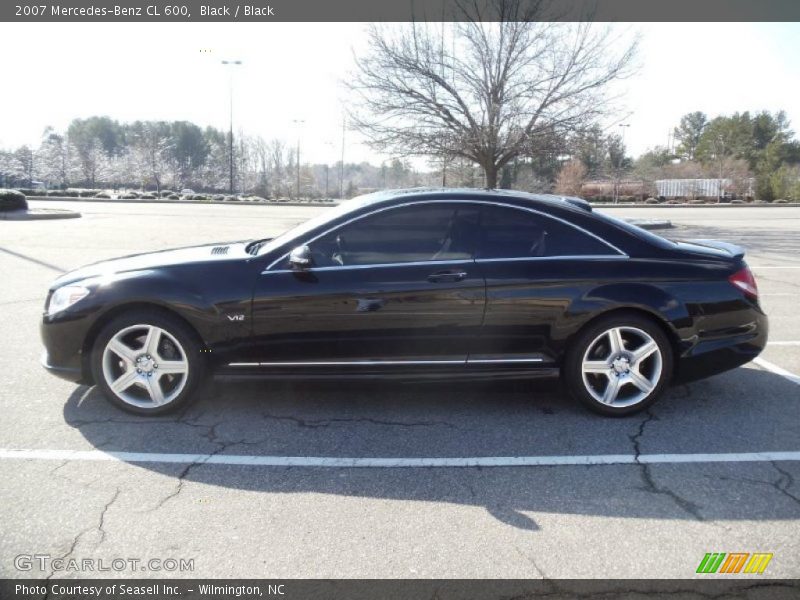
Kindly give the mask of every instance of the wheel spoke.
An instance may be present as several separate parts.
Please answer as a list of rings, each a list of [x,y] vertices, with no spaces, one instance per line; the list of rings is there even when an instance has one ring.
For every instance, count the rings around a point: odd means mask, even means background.
[[[585,373],[600,374],[608,375],[611,367],[607,362],[603,361],[585,361],[582,368]]]
[[[136,355],[136,351],[127,346],[119,339],[115,337],[108,342],[108,348],[115,354],[124,360],[128,364],[132,365],[135,360]]]
[[[620,385],[620,378],[616,376],[610,376],[608,379],[608,383],[603,395],[602,402],[607,405],[611,405],[616,399],[619,391]]]
[[[608,331],[609,345],[610,350],[612,355],[615,355],[623,351],[625,348],[620,328],[614,328]]]
[[[110,384],[112,390],[117,393],[123,392],[136,382],[138,378],[137,372],[132,368],[131,368]]]
[[[164,403],[165,398],[159,382],[159,377],[145,377],[145,385],[153,403],[157,406],[159,406]]]
[[[158,361],[157,373],[161,375],[166,374],[185,374],[188,370],[188,363],[185,361]]]
[[[631,369],[628,375],[630,382],[634,384],[639,390],[645,393],[651,392],[654,387],[653,383],[635,369]]]
[[[150,325],[142,350],[153,357],[158,357],[157,351],[161,336],[162,331],[160,328]]]
[[[650,356],[658,350],[658,346],[654,340],[648,340],[633,352],[634,363],[638,363],[642,361]]]

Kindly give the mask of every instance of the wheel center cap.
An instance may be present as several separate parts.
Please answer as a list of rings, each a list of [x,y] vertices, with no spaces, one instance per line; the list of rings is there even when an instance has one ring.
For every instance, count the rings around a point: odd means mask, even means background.
[[[149,373],[153,372],[155,366],[155,362],[153,358],[145,355],[137,357],[137,368],[145,373]]]
[[[628,372],[630,368],[630,363],[627,357],[618,357],[612,362],[612,366],[615,371],[620,374]]]

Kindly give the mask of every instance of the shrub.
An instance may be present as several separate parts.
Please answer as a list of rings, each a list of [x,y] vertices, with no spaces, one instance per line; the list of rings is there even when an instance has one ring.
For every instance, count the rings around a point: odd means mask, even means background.
[[[682,200],[673,198],[666,201],[665,204],[675,205],[678,204],[683,204],[684,202]]]
[[[781,198],[780,199],[776,199],[772,202],[774,203],[777,204],[784,204],[789,203],[789,201],[785,199]]]
[[[160,193],[160,197],[165,198],[167,198],[174,194],[175,194],[175,192],[170,190],[162,190]]]
[[[61,194],[65,197],[79,197],[80,195],[80,190],[73,188],[66,188],[68,189],[62,191]]]
[[[173,193],[168,196],[168,199],[174,200],[178,200],[181,198],[178,194],[174,193]]]
[[[745,204],[745,201],[741,199],[734,199],[729,203],[734,204]]]
[[[705,204],[707,200],[700,198],[694,198],[696,199],[692,199],[688,200],[688,204],[695,204],[693,205],[700,204]]]
[[[224,201],[225,197],[224,195],[220,194],[216,194],[212,196],[212,200],[215,201]]]
[[[98,192],[98,190],[84,189],[83,189],[79,191],[79,197],[95,197],[99,193],[104,193],[102,192]]]
[[[257,202],[264,202],[268,201],[264,198],[259,196],[254,195],[249,197],[250,201]]]
[[[138,199],[139,195],[135,193],[130,192],[126,192],[119,195],[118,194],[118,199],[123,199],[127,200],[132,199]]]
[[[98,192],[92,197],[106,199],[110,199],[111,197],[109,193],[105,192]]]
[[[194,200],[205,201],[209,201],[210,199],[211,198],[203,194],[195,194],[193,197]]]
[[[5,189],[0,189],[0,212],[19,210],[27,210],[28,206],[25,194],[17,190]]]
[[[224,197],[224,201],[238,201],[240,200],[237,196],[227,195]]]
[[[656,198],[650,197],[645,200],[645,204],[659,204],[659,202]]]
[[[139,196],[140,199],[152,200],[157,198],[155,195],[151,193],[144,193]]]

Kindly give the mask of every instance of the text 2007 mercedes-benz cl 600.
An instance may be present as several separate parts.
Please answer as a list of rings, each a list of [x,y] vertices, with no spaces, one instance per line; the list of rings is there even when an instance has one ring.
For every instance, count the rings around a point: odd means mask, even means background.
[[[739,247],[716,241],[673,242],[594,211],[584,200],[512,192],[444,189],[383,192],[350,200],[274,239],[198,246],[131,256],[87,266],[58,277],[48,293],[41,329],[46,351],[42,361],[48,370],[71,381],[97,384],[112,403],[139,414],[159,414],[187,402],[207,373],[264,378],[349,378],[418,379],[528,378],[560,375],[572,395],[593,410],[608,415],[625,415],[644,409],[658,398],[670,381],[697,378],[737,367],[757,357],[767,342],[767,319],[758,302],[756,283]]]

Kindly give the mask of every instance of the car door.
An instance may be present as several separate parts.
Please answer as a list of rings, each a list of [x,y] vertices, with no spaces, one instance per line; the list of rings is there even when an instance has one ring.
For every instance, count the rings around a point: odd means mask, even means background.
[[[393,366],[464,365],[469,343],[480,331],[485,299],[485,285],[473,259],[479,212],[475,205],[446,202],[425,202],[377,210],[307,241],[313,263],[305,270],[293,270],[286,256],[258,277],[253,297],[253,355],[262,367],[336,367],[358,365]]]
[[[486,313],[481,334],[472,347],[469,359],[470,364],[549,365],[559,350],[558,343],[568,332],[562,328],[568,320],[564,318],[596,280],[610,275],[616,258],[628,258],[616,249],[593,235],[564,221],[535,210],[505,205],[486,204],[482,207],[480,224],[482,235],[476,255],[476,263],[487,283]]]

